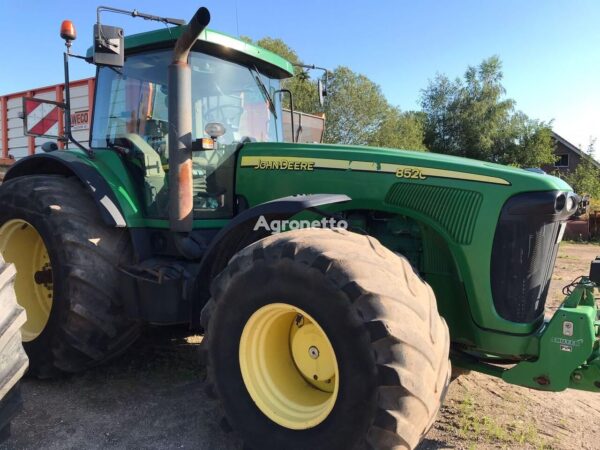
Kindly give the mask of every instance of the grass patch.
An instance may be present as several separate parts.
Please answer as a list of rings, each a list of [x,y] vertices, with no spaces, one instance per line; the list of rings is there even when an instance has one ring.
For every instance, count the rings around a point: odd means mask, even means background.
[[[515,446],[522,447],[528,445],[540,450],[550,448],[549,446],[539,434],[534,423],[530,422],[514,421],[507,423],[500,423],[492,417],[478,413],[478,406],[474,398],[468,393],[463,400],[459,402],[457,410],[458,414],[458,435],[463,439],[471,442],[470,448],[477,448],[473,442],[482,442],[498,444],[504,448],[515,448]]]

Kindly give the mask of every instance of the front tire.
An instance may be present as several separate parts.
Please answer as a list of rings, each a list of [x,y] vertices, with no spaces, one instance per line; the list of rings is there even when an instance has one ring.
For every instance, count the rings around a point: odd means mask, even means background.
[[[203,310],[202,321],[207,331],[204,344],[208,366],[208,381],[221,401],[227,421],[241,436],[251,449],[350,449],[362,446],[378,449],[411,449],[417,446],[433,423],[448,386],[450,370],[448,329],[439,315],[432,289],[416,275],[407,260],[391,252],[374,239],[341,230],[308,229],[289,232],[262,239],[239,252],[211,285],[212,298]],[[313,326],[298,343],[299,322]]]
[[[11,179],[0,186],[0,250],[6,261],[15,264],[17,271],[15,286],[17,300],[27,311],[28,320],[22,328],[24,346],[30,360],[30,372],[42,378],[54,376],[61,372],[77,372],[103,362],[123,352],[139,335],[139,325],[125,316],[120,290],[118,264],[131,255],[129,239],[126,230],[106,227],[91,196],[77,179],[54,175],[35,175]]]

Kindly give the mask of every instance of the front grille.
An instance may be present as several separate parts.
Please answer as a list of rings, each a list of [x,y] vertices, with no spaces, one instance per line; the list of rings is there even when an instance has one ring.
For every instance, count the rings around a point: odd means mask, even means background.
[[[561,224],[573,211],[566,211],[564,204],[565,194],[557,191],[520,194],[509,199],[503,207],[495,233],[492,252],[491,271],[491,284],[494,304],[497,312],[504,319],[521,323],[529,323],[537,320],[543,315],[545,303],[558,248],[558,236]]]

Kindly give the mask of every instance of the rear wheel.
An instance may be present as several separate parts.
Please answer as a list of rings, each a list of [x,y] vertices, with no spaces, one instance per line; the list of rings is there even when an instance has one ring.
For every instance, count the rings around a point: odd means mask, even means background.
[[[91,197],[77,180],[53,175],[35,175],[9,180],[0,187],[0,251],[6,261],[16,265],[15,289],[18,303],[27,311],[27,321],[22,328],[24,346],[30,359],[31,372],[41,377],[53,376],[61,371],[75,372],[100,363],[124,351],[139,335],[139,324],[125,317],[120,293],[118,264],[130,256],[130,247],[126,231],[105,226]]]
[[[208,382],[221,400],[227,421],[242,437],[251,449],[347,449],[363,447],[381,449],[408,449],[416,447],[432,424],[446,391],[450,374],[448,329],[439,315],[431,288],[416,275],[407,260],[389,251],[374,239],[343,231],[310,229],[294,231],[266,238],[240,251],[212,284],[212,298],[203,310],[202,321],[207,331],[204,344],[208,366]]]

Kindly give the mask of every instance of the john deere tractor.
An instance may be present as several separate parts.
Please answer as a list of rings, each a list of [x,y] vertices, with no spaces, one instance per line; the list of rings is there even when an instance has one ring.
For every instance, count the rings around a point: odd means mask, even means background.
[[[69,131],[69,94],[64,102],[67,150],[46,143],[43,153],[21,159],[10,168],[0,189],[0,250],[6,261],[17,265],[16,294],[28,317],[21,331],[33,374],[43,377],[90,368],[120,354],[137,338],[141,323],[186,323],[204,330],[203,353],[210,388],[221,401],[226,420],[251,449],[287,449],[414,448],[432,426],[451,377],[450,357],[457,367],[480,371],[521,386],[552,391],[570,388],[600,392],[600,360],[596,306],[593,291],[600,276],[596,267],[572,287],[563,305],[550,320],[544,318],[544,306],[558,246],[568,217],[577,209],[578,198],[567,183],[549,175],[472,160],[427,153],[355,146],[282,143],[282,80],[294,75],[292,65],[277,55],[243,41],[206,29],[210,13],[201,7],[190,22],[116,10],[175,26],[126,37],[121,29],[101,24],[99,7],[93,48],[82,58],[97,65],[95,100],[89,147],[76,142]],[[75,30],[66,22],[61,32],[70,48]],[[65,63],[74,56],[67,49]]]

